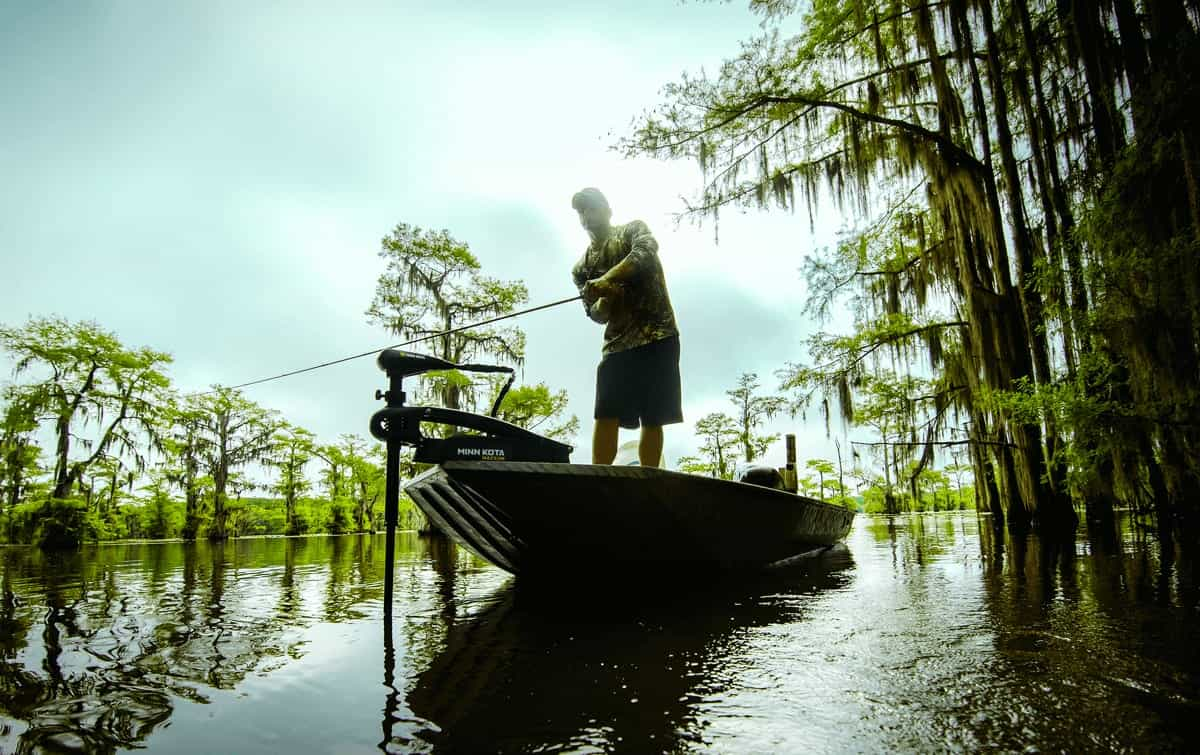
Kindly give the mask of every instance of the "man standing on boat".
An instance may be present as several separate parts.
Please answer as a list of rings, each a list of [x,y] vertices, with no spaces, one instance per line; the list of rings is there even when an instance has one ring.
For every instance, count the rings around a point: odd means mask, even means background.
[[[657,251],[658,245],[645,223],[639,220],[616,226],[611,224],[612,211],[605,197],[597,188],[586,188],[574,194],[571,204],[592,241],[572,273],[589,318],[606,325],[601,361],[598,365],[592,449],[593,464],[611,464],[617,452],[619,427],[640,428],[639,459],[642,466],[658,467],[662,459],[664,425],[682,422],[678,330]]]

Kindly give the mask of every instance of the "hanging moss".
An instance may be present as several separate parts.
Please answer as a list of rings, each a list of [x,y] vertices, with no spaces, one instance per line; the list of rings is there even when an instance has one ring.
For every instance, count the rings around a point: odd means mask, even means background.
[[[848,296],[858,317],[857,344],[881,338],[874,362],[864,365],[861,347],[827,352],[825,391],[853,399],[864,389],[853,377],[891,364],[900,370],[918,356],[958,384],[957,407],[971,418],[979,504],[993,513],[1002,499],[1016,527],[1045,513],[1044,503],[1066,488],[1060,474],[1065,459],[1072,490],[1152,497],[1167,514],[1196,508],[1200,439],[1196,435],[1200,353],[1200,272],[1196,268],[1200,204],[1194,120],[1182,104],[1196,101],[1196,19],[1178,3],[1047,1],[915,3],[816,3],[807,10],[801,35],[787,40],[770,31],[721,67],[719,79],[688,78],[668,90],[671,102],[637,131],[630,153],[675,156],[678,145],[696,138],[706,179],[698,209],[714,218],[723,204],[795,209],[801,198],[813,225],[822,192],[866,227],[878,224],[887,231],[863,235],[866,254],[846,246],[851,278],[826,290]],[[913,318],[946,305],[965,323],[954,345],[940,332],[901,342],[877,323],[900,314]],[[892,195],[910,185],[917,208],[897,224],[880,222]],[[986,393],[1024,396],[1031,415],[1013,404],[981,405]],[[819,369],[807,376],[822,385]]]

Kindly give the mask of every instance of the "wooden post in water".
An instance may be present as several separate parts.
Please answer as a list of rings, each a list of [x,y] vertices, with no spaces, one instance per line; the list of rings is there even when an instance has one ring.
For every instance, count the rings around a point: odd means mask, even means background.
[[[794,434],[789,433],[785,436],[786,458],[786,464],[784,472],[784,478],[785,485],[789,491],[794,493],[798,492],[798,481],[796,463],[796,439]]]

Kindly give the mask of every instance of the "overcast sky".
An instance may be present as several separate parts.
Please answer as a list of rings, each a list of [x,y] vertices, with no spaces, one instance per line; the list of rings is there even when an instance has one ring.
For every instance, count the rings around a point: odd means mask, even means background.
[[[617,223],[641,217],[656,235],[681,331],[685,424],[667,429],[667,463],[695,449],[691,425],[707,412],[730,408],[724,394],[744,371],[757,372],[768,389],[784,362],[803,359],[802,342],[815,328],[800,317],[804,286],[798,270],[806,253],[832,242],[841,220],[825,213],[814,238],[806,215],[725,213],[716,245],[712,227],[675,226],[671,217],[700,186],[697,166],[624,160],[610,147],[683,71],[711,70],[760,28],[744,3],[678,3],[671,0],[611,0],[605,3],[517,2],[66,2],[0,2],[0,321],[10,326],[44,314],[95,320],[130,346],[150,346],[173,354],[172,378],[181,391],[239,383],[395,342],[363,316],[380,273],[379,240],[398,222],[448,230],[479,257],[487,274],[527,282],[531,306],[574,295],[569,270],[588,242],[568,202],[581,186],[598,186],[609,196]],[[589,461],[592,398],[603,331],[572,304],[519,318],[529,340],[523,381],[565,388],[583,425],[572,460]],[[385,384],[372,359],[361,360],[247,389],[248,396],[331,442],[341,433],[366,434],[375,389]],[[801,435],[801,458],[833,455],[821,421],[779,420],[773,428]],[[782,465],[782,443],[768,457]]]

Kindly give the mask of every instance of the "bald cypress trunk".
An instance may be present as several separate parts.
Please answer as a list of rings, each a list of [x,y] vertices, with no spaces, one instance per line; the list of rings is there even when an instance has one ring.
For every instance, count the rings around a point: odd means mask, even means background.
[[[1070,237],[1071,215],[1064,196],[1058,202],[1055,193],[1061,189],[1053,138],[1054,125],[1047,113],[1042,83],[1043,71],[1041,52],[1037,47],[1026,0],[1015,0],[1014,9],[1020,30],[1018,35],[1023,55],[1012,73],[1016,94],[1019,100],[1023,117],[1027,124],[1036,185],[1045,229],[1045,244],[1053,276],[1052,301],[1061,314],[1062,347],[1069,380],[1074,380],[1076,373],[1076,337],[1077,323],[1069,304],[1062,251],[1066,243],[1076,243]],[[1078,318],[1078,325],[1083,326],[1082,318]],[[1082,289],[1081,273],[1078,288]]]
[[[1029,112],[1030,103],[1024,102],[1027,109],[1026,118],[1030,125],[1031,147],[1043,192],[1048,196],[1049,206],[1045,209],[1048,233],[1048,244],[1052,250],[1062,247],[1070,293],[1065,296],[1069,302],[1070,316],[1064,322],[1064,329],[1075,335],[1080,352],[1088,351],[1087,304],[1086,291],[1078,243],[1074,236],[1075,221],[1059,166],[1056,142],[1057,123],[1051,115],[1046,92],[1046,77],[1042,62],[1043,52],[1038,47],[1026,0],[1014,0],[1014,8],[1020,30],[1020,39],[1029,67],[1034,100],[1032,104],[1034,112]],[[1064,346],[1070,366],[1074,341],[1069,338]]]
[[[1064,244],[1050,190],[1051,184],[1045,154],[1039,147],[1043,142],[1040,125],[1031,100],[1028,79],[1019,68],[1014,72],[1015,88],[1023,116],[1030,130],[1031,151],[1034,165],[1034,181],[1043,221],[1044,233],[1041,239],[1034,239],[1034,245],[1044,244],[1047,267],[1051,284],[1047,293],[1051,304],[1061,315],[1060,321],[1062,348],[1068,379],[1074,380],[1076,373],[1076,347],[1073,323],[1066,295],[1067,284],[1061,251]]]
[[[1002,525],[1005,521],[1004,507],[996,483],[996,477],[993,463],[985,449],[985,443],[987,439],[987,420],[981,411],[974,410],[970,413],[973,419],[968,438],[972,441],[970,448],[970,455],[976,479],[975,492],[978,509],[992,514],[996,526]]]
[[[1034,283],[1035,248],[1026,220],[1025,207],[1009,121],[1009,104],[989,0],[982,0],[980,6],[987,46],[988,78],[994,107],[997,137],[1017,263],[1020,315],[1037,384],[1047,386],[1052,382],[1043,303]],[[1024,475],[1034,474],[1036,496],[1032,501],[1031,512],[1038,519],[1073,529],[1075,522],[1074,513],[1064,493],[1065,484],[1061,470],[1049,463],[1056,455],[1058,444],[1056,421],[1052,413],[1046,413],[1043,450],[1042,428],[1030,423],[1013,433],[1023,453],[1022,463],[1033,468],[1021,470]]]
[[[228,418],[227,414],[218,416],[217,457],[212,473],[214,487],[213,496],[213,520],[210,526],[208,536],[210,540],[221,541],[227,539],[227,532],[226,528],[227,512],[225,507],[227,486],[229,473],[228,450],[229,445]]]
[[[1035,378],[1028,328],[1020,293],[1013,284],[998,187],[992,169],[991,124],[980,74],[973,54],[966,56],[974,116],[980,143],[982,169],[971,175],[954,177],[958,187],[975,183],[978,188],[952,200],[962,217],[951,216],[948,226],[957,230],[964,254],[982,250],[984,256],[959,265],[960,275],[975,270],[977,278],[959,280],[973,332],[970,341],[978,351],[975,358],[981,367],[984,384],[989,389],[1010,390],[1018,378]],[[1013,423],[1003,411],[994,419],[998,443],[992,447],[999,491],[1006,505],[1008,526],[1022,531],[1029,525],[1040,499],[1046,496],[1041,480],[1046,467],[1040,426]],[[964,4],[951,6],[958,36],[965,41],[974,38]],[[938,58],[931,30],[922,19],[920,36],[930,58]],[[934,88],[939,94],[939,108],[948,107],[941,100],[943,91],[952,91],[948,81]],[[934,77],[946,76],[933,65]]]
[[[1104,39],[1105,29],[1100,16],[1100,5],[1094,0],[1070,0],[1066,5],[1069,14],[1067,22],[1071,30],[1075,55],[1083,69],[1091,112],[1092,128],[1096,143],[1097,155],[1102,166],[1109,166],[1124,142],[1118,112],[1115,103],[1114,80],[1106,55]]]

